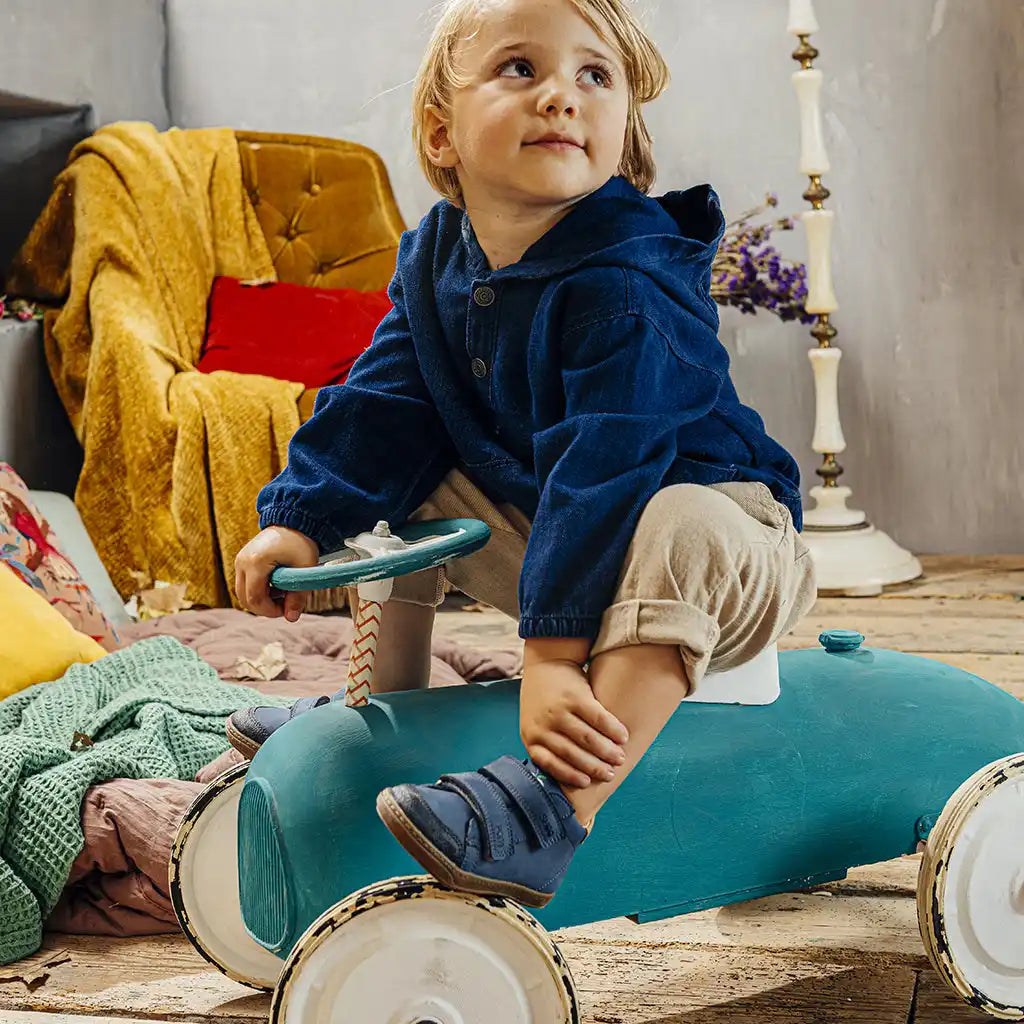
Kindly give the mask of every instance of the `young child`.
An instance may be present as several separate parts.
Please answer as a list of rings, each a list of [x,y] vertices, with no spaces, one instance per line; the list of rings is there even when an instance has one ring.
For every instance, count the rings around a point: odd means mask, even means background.
[[[447,567],[397,579],[381,625],[375,691],[427,685],[433,612],[444,594],[444,573],[464,592],[518,618],[525,647],[519,723],[528,761],[508,757],[430,785],[402,785],[381,792],[377,811],[413,857],[445,883],[542,907],[552,896],[599,809],[638,762],[683,698],[702,682],[709,665],[721,670],[747,661],[793,625],[815,599],[812,563],[798,533],[801,515],[797,466],[735,393],[709,287],[710,267],[724,228],[717,197],[707,185],[650,199],[655,167],[640,106],[660,94],[668,78],[665,63],[624,0],[449,0],[433,35],[414,90],[414,139],[426,175],[443,198],[401,242],[390,294],[394,306],[344,385],[321,390],[314,415],[291,440],[288,466],[258,497],[261,531],[237,557],[238,598],[254,613],[298,619],[303,595],[272,599],[267,577],[276,565],[305,566],[373,523],[467,516],[487,521],[493,536],[484,549]],[[291,710],[256,708],[235,715],[228,727],[234,743],[250,754],[281,722],[319,702],[310,699]]]

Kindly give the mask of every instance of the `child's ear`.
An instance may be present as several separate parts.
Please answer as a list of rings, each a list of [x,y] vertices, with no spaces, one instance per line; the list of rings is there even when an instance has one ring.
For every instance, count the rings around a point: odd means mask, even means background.
[[[455,167],[458,163],[459,159],[449,135],[447,123],[439,107],[431,104],[426,106],[424,112],[424,128],[423,135],[426,154],[431,163],[438,167],[447,168]]]

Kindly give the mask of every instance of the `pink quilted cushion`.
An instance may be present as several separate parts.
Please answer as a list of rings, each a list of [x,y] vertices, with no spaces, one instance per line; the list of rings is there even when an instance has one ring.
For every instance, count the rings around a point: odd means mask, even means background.
[[[62,552],[58,538],[31,499],[27,486],[10,465],[0,462],[0,557],[24,582],[37,591],[68,620],[75,629],[91,637],[107,650],[114,650],[119,644],[117,633],[94,599],[88,587],[73,564]]]

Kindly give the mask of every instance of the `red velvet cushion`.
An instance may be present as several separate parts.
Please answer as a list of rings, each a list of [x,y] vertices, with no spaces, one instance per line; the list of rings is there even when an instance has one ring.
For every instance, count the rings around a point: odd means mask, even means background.
[[[392,307],[386,293],[310,287],[279,282],[247,287],[234,278],[216,277],[210,299],[206,336],[197,369],[203,372],[226,370],[300,382],[310,389],[344,382],[356,357],[371,343],[375,329]]]

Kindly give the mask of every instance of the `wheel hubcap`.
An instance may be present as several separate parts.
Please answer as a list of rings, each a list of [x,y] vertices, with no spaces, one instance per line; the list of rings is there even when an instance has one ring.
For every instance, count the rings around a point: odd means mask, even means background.
[[[334,1024],[341,1019],[369,1024],[497,1024],[579,1024],[573,982],[553,943],[538,922],[518,905],[498,899],[483,899],[452,891],[427,878],[419,876],[375,884],[357,892],[313,923],[291,953],[270,1010],[273,1024]]]

